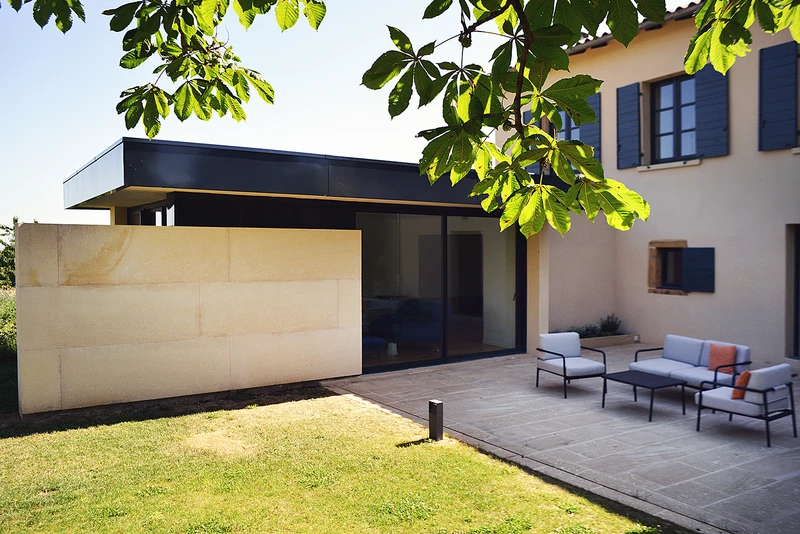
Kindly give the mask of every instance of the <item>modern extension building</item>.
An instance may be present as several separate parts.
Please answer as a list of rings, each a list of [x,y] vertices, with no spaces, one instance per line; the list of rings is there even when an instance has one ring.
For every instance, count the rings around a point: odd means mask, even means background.
[[[499,234],[497,221],[469,197],[470,177],[452,189],[445,179],[431,187],[415,165],[262,150],[123,138],[64,182],[65,207],[110,210],[110,227],[21,225],[17,236],[20,407],[26,413],[352,375],[371,370],[445,362],[458,358],[534,352],[539,334],[597,320],[613,313],[623,320],[623,329],[658,344],[667,332],[748,345],[756,362],[775,362],[800,355],[800,149],[798,145],[798,53],[788,31],[773,37],[755,32],[752,52],[722,77],[708,67],[693,77],[684,75],[682,59],[694,27],[695,4],[672,11],[665,24],[642,23],[640,34],[627,49],[607,36],[583,42],[571,51],[571,69],[606,81],[593,101],[599,122],[578,127],[566,120],[561,136],[596,144],[606,173],[642,194],[652,204],[652,217],[625,233],[576,217],[565,239],[548,229],[526,242],[514,228]]]

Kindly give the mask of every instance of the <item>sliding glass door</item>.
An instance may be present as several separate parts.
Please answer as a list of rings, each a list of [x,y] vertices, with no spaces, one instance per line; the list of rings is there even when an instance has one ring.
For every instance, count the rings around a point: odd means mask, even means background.
[[[497,220],[492,218],[386,213],[356,213],[356,226],[362,233],[362,301],[363,365],[365,369],[378,366],[397,365],[514,349],[517,345],[516,276],[517,261],[515,234],[511,231],[500,234]]]

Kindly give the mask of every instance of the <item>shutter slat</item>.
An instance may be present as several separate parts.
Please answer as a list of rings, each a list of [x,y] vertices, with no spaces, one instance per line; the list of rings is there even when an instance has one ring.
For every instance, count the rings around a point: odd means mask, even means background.
[[[616,92],[617,100],[617,168],[622,169],[640,166],[641,141],[640,136],[640,111],[639,82],[626,86],[617,88]]]
[[[728,92],[728,81],[726,77],[714,70],[712,65],[708,65],[695,75],[696,107],[696,153],[698,158],[704,158],[724,156],[729,153]]]
[[[715,265],[715,259],[714,248],[684,248],[682,251],[682,266],[683,290],[689,292],[704,292],[713,293],[715,290],[715,277],[714,273]]]
[[[798,73],[797,62],[797,45],[794,41],[759,50],[759,151],[783,149],[797,146],[797,77]]]

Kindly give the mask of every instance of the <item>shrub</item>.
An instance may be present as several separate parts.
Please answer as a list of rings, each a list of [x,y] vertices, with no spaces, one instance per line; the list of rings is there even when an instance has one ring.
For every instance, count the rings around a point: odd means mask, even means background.
[[[614,335],[618,333],[620,329],[621,325],[621,321],[615,314],[611,314],[600,320],[600,326],[602,331],[611,334],[609,335]]]
[[[0,358],[11,358],[16,356],[17,347],[16,342],[16,313],[15,290],[0,290]]]
[[[601,328],[599,324],[591,323],[570,327],[567,331],[577,332],[580,338],[586,338],[599,337],[602,332]]]

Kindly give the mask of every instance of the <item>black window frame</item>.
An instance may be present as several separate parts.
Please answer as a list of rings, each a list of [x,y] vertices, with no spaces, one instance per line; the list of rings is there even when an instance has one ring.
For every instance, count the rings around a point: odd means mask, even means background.
[[[696,158],[698,141],[697,136],[697,85],[695,81],[694,94],[694,100],[690,103],[683,103],[681,97],[680,84],[687,80],[694,80],[695,76],[682,75],[650,83],[650,101],[651,105],[650,114],[650,130],[651,160],[653,164],[681,161]],[[671,134],[665,134],[657,132],[658,123],[657,118],[658,113],[668,110],[672,109],[673,128]],[[659,140],[666,135],[673,135],[673,156],[668,158],[659,157]],[[681,138],[683,133],[695,132],[695,144],[694,151],[690,154],[681,155]],[[671,107],[656,107],[661,87],[672,86],[673,101]],[[681,109],[690,105],[694,106],[695,119],[693,128],[682,128],[682,118]]]

